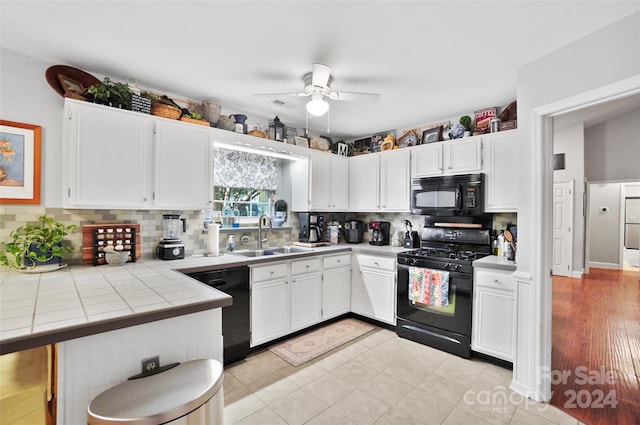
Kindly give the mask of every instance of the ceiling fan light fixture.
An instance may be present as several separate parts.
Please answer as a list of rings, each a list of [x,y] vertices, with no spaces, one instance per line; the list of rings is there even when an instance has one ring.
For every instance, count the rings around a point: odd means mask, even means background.
[[[329,106],[328,102],[323,99],[321,94],[319,97],[314,95],[312,99],[306,104],[306,108],[309,113],[314,116],[318,117],[323,115],[329,110]]]

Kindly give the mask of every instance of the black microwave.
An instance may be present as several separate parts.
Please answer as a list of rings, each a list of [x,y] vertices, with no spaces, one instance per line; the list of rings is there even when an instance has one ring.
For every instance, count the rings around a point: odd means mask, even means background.
[[[442,216],[476,216],[484,214],[484,173],[420,178],[411,179],[410,191],[411,195],[411,213],[419,215]]]

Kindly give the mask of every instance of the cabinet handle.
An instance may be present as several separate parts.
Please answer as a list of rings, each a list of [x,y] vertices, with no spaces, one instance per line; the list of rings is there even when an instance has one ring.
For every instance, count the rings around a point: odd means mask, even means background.
[[[498,279],[494,279],[494,281],[493,282],[497,284],[501,284],[501,283]]]
[[[270,274],[273,275],[274,273],[274,271],[270,271]]]
[[[340,261],[338,258],[337,263],[341,263],[341,259]]]
[[[379,266],[378,262],[374,262],[375,267],[376,266]]]
[[[310,269],[310,265],[308,263],[305,267],[308,269],[309,267]]]

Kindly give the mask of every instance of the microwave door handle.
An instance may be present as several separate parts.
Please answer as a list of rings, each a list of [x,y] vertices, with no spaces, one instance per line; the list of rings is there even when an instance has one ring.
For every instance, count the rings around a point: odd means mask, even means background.
[[[456,189],[456,200],[457,210],[458,212],[462,211],[463,207],[461,197],[461,187],[459,184]]]

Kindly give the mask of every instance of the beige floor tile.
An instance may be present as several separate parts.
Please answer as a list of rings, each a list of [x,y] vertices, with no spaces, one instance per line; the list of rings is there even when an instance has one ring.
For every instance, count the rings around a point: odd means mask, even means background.
[[[470,388],[458,403],[457,408],[494,425],[504,425],[509,424],[516,410],[520,396],[507,389],[497,387],[491,390],[482,390],[476,391]]]
[[[326,409],[327,406],[314,397],[308,391],[301,389],[285,397],[275,401],[269,405],[274,412],[285,420],[290,425],[300,425],[305,423],[313,418]]]
[[[356,424],[361,425],[368,425],[372,424],[382,416],[391,406],[360,390],[355,390],[335,404],[334,408]]]
[[[280,370],[290,365],[287,361],[278,356],[272,352],[268,350],[263,351],[255,354],[250,360],[255,361],[265,366],[267,366],[275,370]]]
[[[254,381],[247,385],[247,388],[260,398],[265,403],[269,404],[298,390],[300,387],[291,380],[278,372]]]
[[[535,414],[525,410],[521,409],[517,409],[509,425],[555,425],[554,423]]]
[[[397,338],[396,333],[386,329],[379,329],[379,328],[375,330],[364,335],[361,340],[362,344],[367,346],[371,348],[374,348],[387,341],[393,338]]]
[[[224,408],[224,420],[225,424],[230,425],[234,424],[256,412],[265,407],[265,404],[256,396],[244,387],[231,393],[225,393]]]
[[[386,374],[398,380],[413,386],[417,385],[434,371],[438,366],[427,361],[423,361],[419,357],[415,357],[410,360],[401,359],[397,360],[390,360],[389,365],[382,373]]]
[[[442,377],[433,373],[428,376],[415,387],[426,392],[438,394],[441,397],[453,404],[457,404],[460,399],[464,396],[468,389],[468,386],[455,380]]]
[[[224,380],[223,384],[225,393],[230,393],[235,391],[245,386],[228,371],[224,371]]]
[[[414,418],[428,425],[440,425],[449,415],[455,408],[454,404],[442,398],[436,393],[415,388],[410,392],[400,401],[395,406],[402,409]]]
[[[375,349],[371,349],[359,356],[357,360],[369,367],[378,371],[382,371],[386,369],[390,366],[390,362],[389,355],[386,353]]]
[[[406,383],[399,381],[388,375],[380,373],[361,385],[360,389],[369,394],[382,401],[393,405],[399,401],[412,390],[412,386]]]
[[[311,382],[304,387],[307,391],[324,403],[329,406],[332,405],[355,389],[355,387],[347,382],[330,374],[325,374],[325,375]]]
[[[309,421],[304,425],[354,425],[354,423],[334,409],[332,408],[328,408]]]
[[[280,370],[279,373],[289,378],[295,383],[301,387],[302,387],[326,374],[326,371],[314,363],[309,365],[304,365],[296,367],[292,366],[289,366]]]
[[[231,366],[228,370],[231,374],[243,384],[246,385],[257,379],[263,378],[276,372],[275,369],[263,363],[250,358],[249,358]]]
[[[557,425],[577,425],[579,421],[575,418],[559,409],[546,403],[539,403],[527,398],[518,407],[518,408],[541,417]]]
[[[333,351],[322,356],[315,360],[314,359],[314,364],[326,371],[331,371],[345,363],[350,360],[347,356],[343,354],[338,350],[333,350]]]
[[[287,422],[280,417],[268,407],[264,407],[264,408],[252,414],[236,423],[236,425],[287,425]]]
[[[445,378],[451,379],[469,386],[475,382],[475,381],[485,368],[487,364],[481,361],[464,359],[454,356],[450,356],[435,369],[434,373]]]
[[[373,424],[376,425],[423,425],[423,423],[419,421],[412,417],[403,410],[396,407],[392,407]]]
[[[338,367],[329,373],[357,387],[360,387],[365,382],[378,374],[378,371],[367,366],[357,360],[350,360],[350,361]]]
[[[454,409],[451,413],[445,420],[442,425],[489,425],[489,423],[484,421],[483,420],[463,411],[459,409]]]

